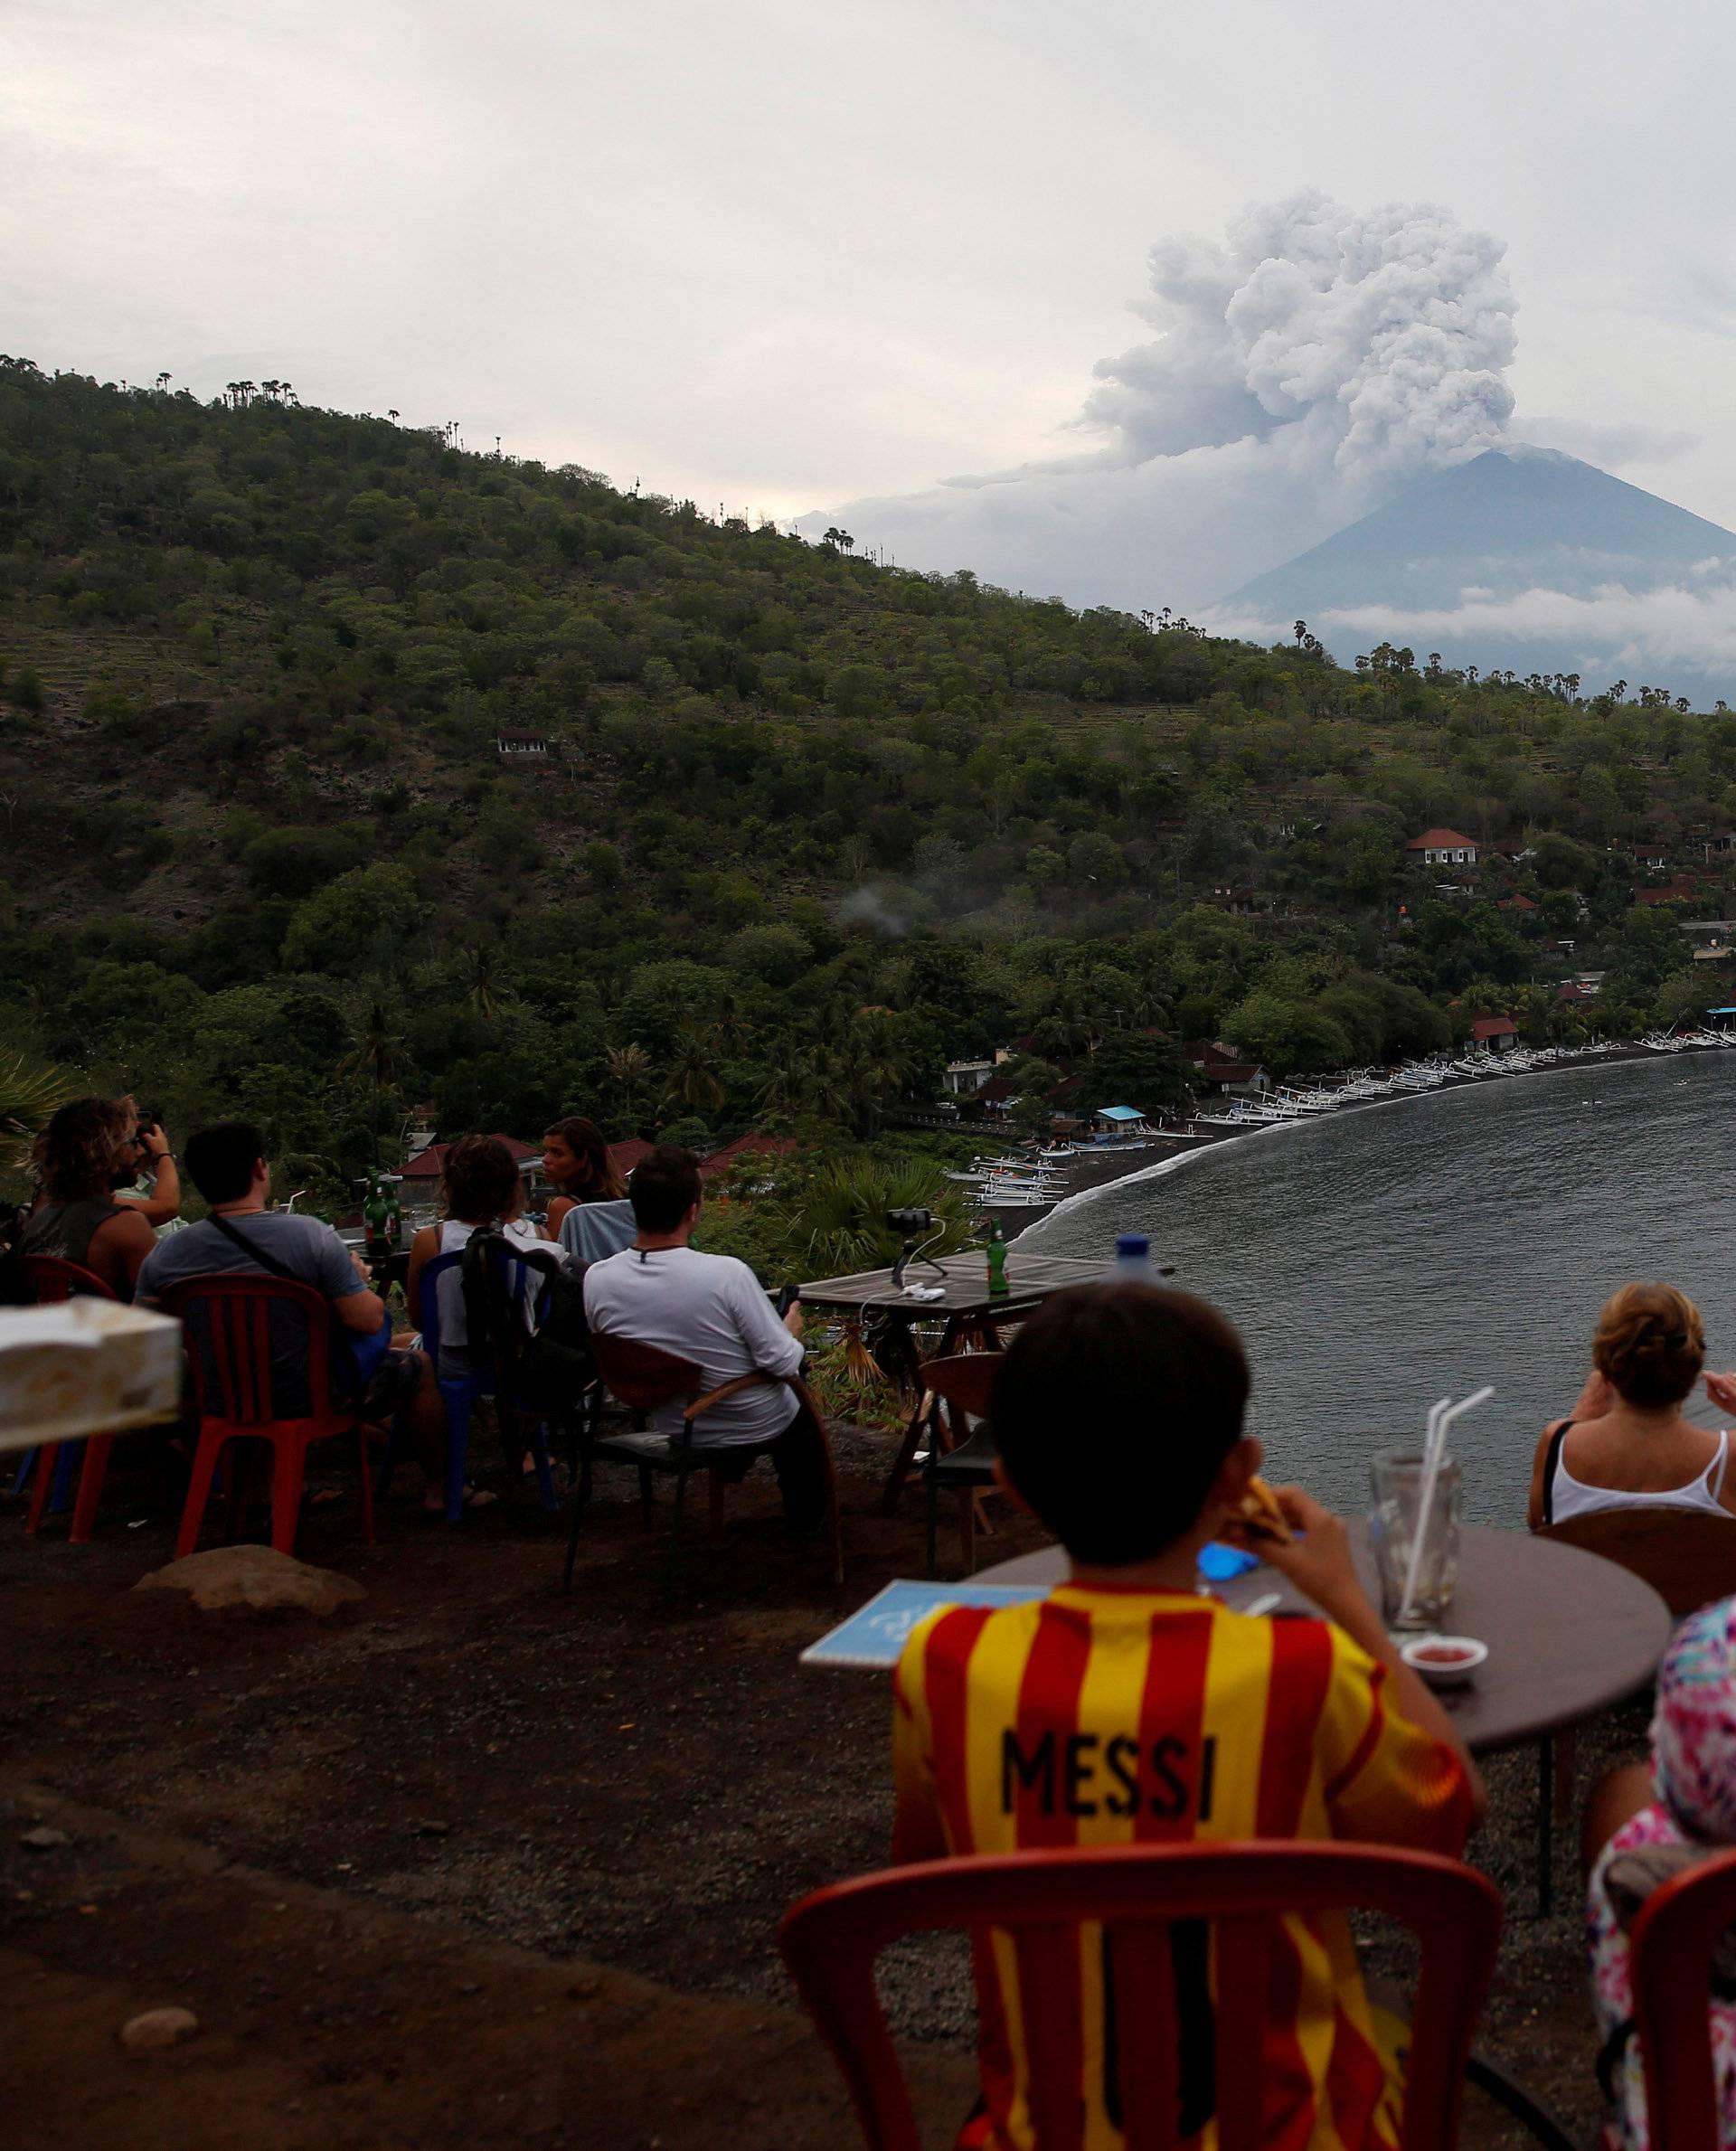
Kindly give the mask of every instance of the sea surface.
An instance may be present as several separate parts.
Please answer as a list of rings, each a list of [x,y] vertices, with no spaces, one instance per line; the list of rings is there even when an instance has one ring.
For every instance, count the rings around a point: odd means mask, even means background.
[[[1369,1457],[1382,1445],[1419,1442],[1429,1405],[1493,1382],[1495,1397],[1455,1424],[1450,1448],[1463,1464],[1467,1519],[1523,1527],[1532,1453],[1543,1424],[1571,1409],[1589,1365],[1589,1344],[1603,1299],[1628,1278],[1660,1278],[1683,1288],[1703,1309],[1711,1365],[1736,1369],[1736,1262],[1730,1113],[1736,1099],[1736,1051],[1571,1066],[1342,1112],[1227,1142],[1071,1199],[1013,1243],[1009,1269],[1022,1250],[1110,1260],[1118,1231],[1146,1231],[1156,1257],[1176,1265],[1174,1283],[1210,1299],[1237,1323],[1255,1374],[1250,1428],[1267,1446],[1269,1476],[1303,1484],[1342,1511],[1367,1506]],[[1711,1427],[1723,1422],[1699,1391],[1687,1415]]]

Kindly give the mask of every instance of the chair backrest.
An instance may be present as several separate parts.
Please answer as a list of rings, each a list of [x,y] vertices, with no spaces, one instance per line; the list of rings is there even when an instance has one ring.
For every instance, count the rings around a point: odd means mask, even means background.
[[[428,1259],[420,1272],[417,1316],[425,1350],[437,1360],[441,1347],[440,1280],[456,1271],[460,1274],[470,1242],[465,1248]],[[506,1244],[494,1249],[494,1258],[506,1274],[500,1283],[506,1299],[519,1306],[539,1304],[547,1291],[548,1279],[541,1262]],[[549,1263],[555,1260],[553,1247],[544,1242]],[[478,1347],[467,1336],[466,1349],[475,1354]],[[530,1288],[533,1277],[536,1278],[536,1289]]]
[[[424,1262],[420,1274],[417,1316],[424,1350],[437,1360],[440,1348],[440,1319],[438,1286],[442,1278],[461,1269],[464,1252],[460,1250],[439,1255]]]
[[[949,1404],[976,1418],[988,1418],[994,1385],[1006,1356],[998,1351],[958,1354],[929,1360],[919,1369],[922,1386]]]
[[[1217,1993],[1234,2001],[1212,2012],[1219,2151],[1255,2151],[1262,2143],[1263,2035],[1282,1914],[1366,1908],[1409,1926],[1421,1942],[1405,2103],[1402,2151],[1448,2151],[1456,2140],[1463,2066],[1496,1954],[1502,1900],[1486,1876],[1439,1855],[1344,1843],[1251,1842],[1223,1845],[1166,1844],[1031,1853],[921,1863],[847,1882],[804,1898],[784,1919],[779,1941],[795,1981],[847,2080],[870,2151],[920,2151],[920,2136],[874,1983],[874,1960],[889,1944],[910,1931],[954,1928],[1007,1936],[1016,1961],[1033,2140],[1045,2146],[1079,2143],[1078,1925],[1102,1922],[1109,2011],[1104,2048],[1118,2056],[1116,2086],[1127,2151],[1170,2151],[1181,2143],[1179,2034],[1171,1939],[1175,1922],[1207,1920],[1214,1929]]]
[[[1534,1535],[1569,1544],[1602,1556],[1649,1582],[1678,1618],[1719,1598],[1736,1593],[1736,1516],[1725,1518],[1701,1512],[1647,1507],[1598,1510],[1541,1527]]]
[[[1736,1850],[1701,1863],[1658,1889],[1642,1905],[1630,1936],[1630,1978],[1641,2041],[1651,2143],[1661,2151],[1720,2151],[1719,2100],[1709,2022],[1712,1950],[1722,1934],[1736,1922]]]
[[[623,1404],[636,1411],[650,1411],[674,1401],[690,1401],[706,1392],[706,1378],[700,1364],[637,1339],[591,1330],[590,1342],[599,1374],[609,1391]]]
[[[637,1224],[629,1200],[618,1200],[578,1203],[563,1216],[558,1240],[562,1249],[587,1263],[602,1260],[630,1247],[637,1236]]]
[[[113,1300],[118,1297],[109,1285],[88,1268],[49,1255],[25,1253],[19,1258],[26,1278],[34,1291],[39,1305],[59,1304],[77,1296],[91,1296]]]
[[[273,1399],[273,1314],[284,1310],[299,1319],[306,1331],[305,1382],[309,1410],[300,1416],[324,1420],[330,1418],[330,1304],[320,1290],[302,1282],[246,1272],[190,1278],[170,1287],[162,1297],[165,1309],[181,1319],[186,1327],[200,1414],[241,1426],[261,1424],[279,1417]]]

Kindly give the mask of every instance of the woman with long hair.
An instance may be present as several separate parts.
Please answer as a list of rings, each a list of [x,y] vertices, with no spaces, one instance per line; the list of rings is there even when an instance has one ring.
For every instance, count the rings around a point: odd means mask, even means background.
[[[1547,1428],[1536,1445],[1528,1513],[1531,1527],[1602,1509],[1660,1508],[1736,1514],[1736,1474],[1729,1471],[1729,1432],[1712,1432],[1684,1419],[1681,1408],[1704,1371],[1705,1345],[1701,1312],[1686,1296],[1667,1284],[1637,1282],[1624,1286],[1604,1306],[1592,1343],[1593,1369],[1571,1416]],[[1707,1377],[1707,1392],[1725,1410],[1731,1404],[1724,1377]]]
[[[36,1140],[31,1164],[38,1192],[19,1239],[19,1252],[56,1257],[89,1269],[122,1299],[131,1299],[139,1268],[156,1243],[150,1225],[137,1206],[115,1201],[115,1185],[133,1178],[138,1155],[136,1112],[131,1101],[87,1097],[61,1106]]]
[[[588,1118],[575,1116],[561,1118],[544,1136],[543,1174],[558,1191],[548,1208],[545,1229],[551,1239],[559,1240],[561,1222],[570,1211],[581,1203],[624,1200],[627,1192],[625,1180],[610,1160],[608,1145],[600,1130]]]

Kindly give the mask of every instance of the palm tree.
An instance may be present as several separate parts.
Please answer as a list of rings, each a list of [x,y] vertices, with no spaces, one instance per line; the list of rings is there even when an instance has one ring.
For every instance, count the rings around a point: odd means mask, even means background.
[[[156,385],[159,392],[166,392],[173,376],[167,371],[159,373],[156,378]]]
[[[371,991],[367,1005],[354,1029],[352,1051],[338,1063],[337,1075],[345,1081],[371,1080],[372,1090],[372,1126],[376,1137],[381,1128],[381,1106],[384,1088],[408,1061],[408,1049],[398,1025],[397,1014],[378,987]]]
[[[397,423],[401,414],[397,409],[389,409],[387,415],[391,422]]]
[[[16,1168],[25,1163],[36,1134],[70,1094],[68,1080],[56,1070],[31,1065],[21,1053],[0,1053],[0,1167]]]
[[[609,1079],[620,1090],[622,1114],[629,1120],[637,1118],[637,1094],[649,1071],[649,1061],[644,1050],[635,1042],[625,1045],[606,1049],[605,1061]]]
[[[497,1018],[514,998],[510,986],[503,982],[499,969],[500,950],[484,942],[476,942],[465,950],[462,971],[465,1004],[486,1023]]]
[[[692,1031],[677,1033],[670,1063],[670,1082],[664,1107],[677,1102],[692,1110],[720,1106],[727,1094],[714,1071],[711,1050],[706,1042]]]

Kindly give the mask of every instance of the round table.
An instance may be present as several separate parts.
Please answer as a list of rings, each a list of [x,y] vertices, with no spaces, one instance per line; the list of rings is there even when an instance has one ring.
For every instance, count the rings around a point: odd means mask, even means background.
[[[1485,1753],[1523,1744],[1571,1726],[1630,1696],[1651,1678],[1672,1633],[1673,1618],[1653,1587],[1599,1555],[1514,1531],[1467,1524],[1463,1530],[1458,1585],[1447,1626],[1487,1643],[1491,1654],[1470,1684],[1439,1693],[1468,1748]],[[1315,1610],[1275,1570],[1262,1566],[1213,1590],[1226,1603],[1240,1607],[1274,1590],[1284,1594],[1277,1613]],[[1058,1545],[980,1571],[978,1582],[1059,1582],[1067,1574],[1067,1557]],[[1375,1605],[1381,1598],[1364,1518],[1349,1524],[1358,1571]]]

